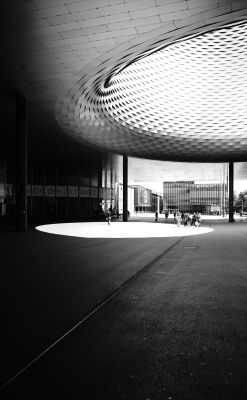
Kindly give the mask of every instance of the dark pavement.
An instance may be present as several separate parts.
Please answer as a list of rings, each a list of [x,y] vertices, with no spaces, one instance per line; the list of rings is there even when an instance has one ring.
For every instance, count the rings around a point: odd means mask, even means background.
[[[1,232],[1,321],[2,325],[1,356],[1,385],[6,382],[64,334],[82,320],[82,323],[0,391],[2,399],[26,398],[38,399],[63,398],[80,398],[89,400],[112,399],[154,400],[158,399],[179,400],[204,400],[247,399],[246,379],[247,349],[247,222],[228,223],[208,221],[215,230],[211,233],[195,236],[166,238],[118,239],[86,239],[51,235],[31,230],[25,233]],[[115,295],[90,316],[91,312],[112,294]]]

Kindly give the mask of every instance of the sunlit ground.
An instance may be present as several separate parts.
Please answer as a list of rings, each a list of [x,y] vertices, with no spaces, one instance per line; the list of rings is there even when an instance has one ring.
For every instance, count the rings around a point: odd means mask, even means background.
[[[165,224],[146,222],[114,222],[109,225],[105,222],[90,222],[70,223],[54,224],[37,226],[36,229],[43,232],[60,235],[89,238],[129,238],[162,237],[187,236],[203,234],[208,233],[213,231],[213,229],[208,227],[196,227],[192,226],[184,227],[182,224],[179,228],[174,224],[165,223]]]

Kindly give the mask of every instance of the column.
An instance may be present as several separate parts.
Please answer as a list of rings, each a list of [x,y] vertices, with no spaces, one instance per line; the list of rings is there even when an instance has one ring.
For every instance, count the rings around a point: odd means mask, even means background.
[[[93,202],[92,201],[92,167],[90,163],[89,178],[89,202],[90,214],[89,214],[91,219],[92,216],[94,216],[94,209],[92,207]]]
[[[30,191],[30,216],[32,220],[33,217],[33,190],[34,174],[34,167],[32,163],[31,174]]]
[[[57,170],[57,166],[55,169],[55,216],[56,220],[58,216],[57,203],[57,179],[58,175]]]
[[[114,203],[113,198],[113,157],[111,154],[110,165],[111,170],[110,177],[110,203],[111,209],[112,211],[114,207],[115,209],[115,204],[112,203]]]
[[[77,197],[78,195],[77,202],[77,218],[80,218],[80,171],[78,171],[77,174]],[[88,201],[89,213],[90,215],[90,205]]]
[[[123,222],[127,222],[128,220],[128,158],[127,156],[123,156]]]
[[[46,169],[44,166],[43,171],[43,218],[45,221],[46,215]]]
[[[104,176],[101,178],[104,178],[104,187],[103,191],[104,201],[104,210],[106,213],[108,209],[107,196],[107,178],[108,166],[108,162],[107,158],[104,158],[103,166]]]
[[[158,194],[157,195],[157,210],[159,214],[160,212],[160,198]]]
[[[16,230],[22,232],[27,231],[27,110],[26,99],[21,97],[17,97],[16,100]]]
[[[225,162],[224,169],[224,197],[223,202],[224,200],[224,207],[225,213],[224,217],[226,214],[226,194],[227,190],[228,174],[228,170],[227,165]]]
[[[66,179],[67,183],[67,190],[66,205],[66,219],[69,219],[69,211],[70,213],[69,206],[70,206],[69,201],[69,187],[70,181],[69,183],[70,171],[68,166],[66,170],[67,171],[67,175]]]
[[[233,207],[234,189],[234,166],[233,162],[229,162],[229,222],[235,222],[234,217]]]
[[[97,159],[97,173],[98,177],[97,188],[97,203],[98,205],[97,216],[100,217],[102,208],[101,201],[102,201],[101,197],[102,183],[102,161],[101,156],[102,155],[98,154]]]

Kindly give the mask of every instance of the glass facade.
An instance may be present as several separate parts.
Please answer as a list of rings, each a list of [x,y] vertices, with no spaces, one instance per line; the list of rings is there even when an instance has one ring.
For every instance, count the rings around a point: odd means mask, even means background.
[[[175,182],[169,181],[171,182],[163,182],[163,209],[172,212],[179,209],[182,212],[193,212],[197,211],[204,214],[223,214],[228,204],[227,191],[227,185],[222,183],[214,183],[210,184],[196,183],[193,181],[185,181]]]
[[[103,215],[108,208],[116,211],[119,203],[118,196],[118,187],[122,182],[122,172],[121,167],[122,157],[115,155],[104,155],[92,151],[87,159],[83,159],[78,163],[72,167],[68,167],[61,165],[48,165],[42,166],[33,162],[28,164],[27,189],[27,212],[29,221],[55,221],[97,218]],[[7,163],[1,169],[0,195],[1,213],[4,208],[6,209],[6,218],[15,218],[15,178]]]

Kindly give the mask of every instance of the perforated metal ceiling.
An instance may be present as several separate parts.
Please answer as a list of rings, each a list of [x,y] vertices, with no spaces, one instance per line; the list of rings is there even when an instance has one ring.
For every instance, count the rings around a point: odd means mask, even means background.
[[[246,136],[247,82],[246,66],[247,60],[247,22],[230,28],[225,28],[171,45],[126,67],[123,71],[113,76],[107,89],[103,89],[98,93],[97,108],[101,111],[100,116],[107,111],[101,120],[108,125],[118,121],[119,126],[134,130],[140,133],[186,139],[202,137],[206,139],[236,138],[241,139]],[[83,118],[88,108],[84,107],[79,116]],[[242,144],[246,145],[247,141],[245,139]]]
[[[126,47],[122,54],[111,54],[110,58],[100,63],[96,69],[86,72],[60,99],[57,106],[57,118],[64,128],[78,139],[84,140],[109,150],[129,155],[163,160],[226,161],[231,159],[238,160],[247,160],[247,23],[245,19],[233,22],[219,23],[205,27],[203,24],[191,27],[188,23],[187,29],[170,29],[169,34],[160,33],[154,36],[152,42],[134,44],[132,48]]]

